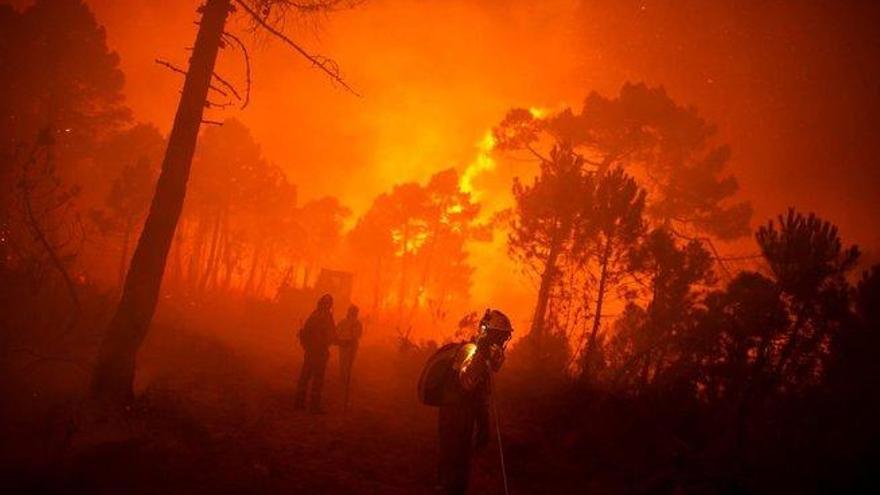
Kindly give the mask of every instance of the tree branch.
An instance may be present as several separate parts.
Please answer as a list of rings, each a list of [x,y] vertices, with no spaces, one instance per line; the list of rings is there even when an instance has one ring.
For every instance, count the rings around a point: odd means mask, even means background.
[[[249,14],[251,18],[267,31],[288,45],[313,64],[313,65],[354,95],[360,97],[361,95],[345,82],[340,75],[338,66],[330,59],[320,56],[316,56],[309,53],[283,33],[273,27],[268,23],[255,11],[242,0],[232,0]]]
[[[165,60],[161,59],[155,59],[156,63],[165,67],[172,71],[186,76],[187,72]],[[208,88],[226,97],[230,95],[215,85],[211,84]],[[215,77],[220,77],[215,75]]]
[[[242,109],[246,108],[249,103],[252,83],[250,58],[249,53],[245,45],[239,37],[228,32],[224,32],[223,36],[228,38],[234,42],[241,50],[245,61],[246,77],[246,83],[245,94],[241,108]]]
[[[237,98],[240,102],[242,99],[235,87],[214,71],[213,77],[231,92],[235,96],[236,100]]]

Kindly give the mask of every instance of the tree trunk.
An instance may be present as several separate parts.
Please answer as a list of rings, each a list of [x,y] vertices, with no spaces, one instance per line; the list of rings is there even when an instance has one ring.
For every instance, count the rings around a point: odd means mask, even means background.
[[[249,296],[252,295],[253,288],[258,264],[261,258],[263,247],[263,243],[259,242],[258,243],[254,250],[248,274],[243,290],[244,294]]]
[[[179,231],[178,234],[174,236],[171,249],[172,263],[172,279],[176,287],[179,289],[183,280],[183,268],[182,253],[184,242],[184,236]]]
[[[125,222],[122,244],[120,262],[118,277],[119,290],[121,291],[124,285],[127,263],[130,239],[133,226],[133,219],[127,218]]]
[[[592,327],[587,346],[585,350],[583,358],[584,362],[584,373],[588,373],[589,360],[595,348],[598,331],[601,323],[601,314],[606,290],[608,270],[608,266],[611,254],[612,246],[612,239],[609,235],[605,245],[600,262],[601,266],[600,278],[596,296],[595,311]]]
[[[132,258],[120,301],[102,340],[91,386],[92,396],[100,401],[121,405],[128,403],[133,399],[133,385],[136,353],[145,338],[155,310],[169,250],[183,206],[190,169],[225,22],[231,8],[230,0],[208,0],[204,7],[181,97],[148,216]]]
[[[408,291],[407,282],[408,261],[409,257],[408,253],[409,233],[409,223],[408,221],[404,224],[402,241],[403,249],[401,260],[401,274],[398,297],[398,324],[403,327],[403,312],[405,303],[406,295]]]
[[[376,265],[374,282],[373,293],[373,313],[374,317],[378,313],[380,297],[379,296],[380,291],[381,273],[382,257],[380,254],[377,258]]]
[[[203,254],[208,228],[207,222],[203,216],[199,218],[191,240],[190,254],[187,271],[186,282],[190,291],[194,291],[197,287],[200,278]]]
[[[199,292],[204,292],[209,280],[214,272],[216,266],[218,246],[220,241],[221,225],[221,214],[218,210],[214,223],[210,247],[207,264],[198,285]]]
[[[545,263],[538,294],[538,298],[532,320],[530,331],[530,336],[540,339],[543,334],[547,308],[551,289],[556,275],[556,263],[562,247],[562,234],[556,233],[552,239],[547,259]]]

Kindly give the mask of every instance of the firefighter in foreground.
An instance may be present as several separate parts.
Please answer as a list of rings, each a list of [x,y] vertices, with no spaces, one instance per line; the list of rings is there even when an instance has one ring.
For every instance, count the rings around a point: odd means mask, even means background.
[[[505,348],[513,330],[509,318],[498,310],[487,310],[479,324],[477,335],[471,341],[448,344],[440,348],[427,362],[420,378],[419,385],[420,399],[426,404],[439,407],[438,429],[439,439],[439,485],[443,494],[458,495],[466,493],[472,452],[489,444],[489,404],[492,387],[492,373],[498,371],[503,363]]]
[[[311,388],[309,410],[313,413],[322,413],[321,402],[321,397],[325,372],[329,355],[329,347],[334,342],[335,326],[332,313],[333,301],[332,296],[325,294],[318,300],[316,309],[312,312],[299,332],[299,339],[304,351],[304,359],[298,382],[295,400],[295,408],[304,409],[306,405],[306,397],[310,384]]]

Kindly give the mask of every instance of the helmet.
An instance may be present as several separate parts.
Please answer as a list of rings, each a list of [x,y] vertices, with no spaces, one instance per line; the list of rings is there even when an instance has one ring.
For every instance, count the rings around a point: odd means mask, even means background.
[[[319,299],[317,303],[317,309],[321,309],[326,311],[332,309],[333,299],[330,294],[323,294]]]
[[[507,316],[499,310],[487,309],[479,323],[477,340],[484,342],[490,345],[504,345],[511,337],[513,330],[512,324]]]

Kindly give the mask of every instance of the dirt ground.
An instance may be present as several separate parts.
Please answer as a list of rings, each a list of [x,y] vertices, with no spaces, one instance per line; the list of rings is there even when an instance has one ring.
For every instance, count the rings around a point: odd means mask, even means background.
[[[83,431],[83,422],[75,404],[48,412],[49,420],[22,422],[20,429],[7,428],[26,449],[4,454],[7,485],[27,493],[215,493],[414,494],[435,493],[437,409],[418,404],[415,385],[423,358],[417,351],[399,352],[392,342],[375,339],[361,346],[356,364],[351,407],[344,411],[335,348],[328,365],[323,416],[293,410],[295,381],[302,357],[291,332],[274,331],[253,339],[256,329],[239,328],[235,333],[211,336],[184,330],[185,322],[165,322],[154,330],[139,357],[138,400],[134,408],[108,432]],[[472,479],[472,493],[503,493],[497,444],[493,443],[476,457]]]

